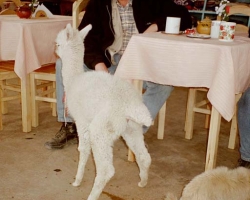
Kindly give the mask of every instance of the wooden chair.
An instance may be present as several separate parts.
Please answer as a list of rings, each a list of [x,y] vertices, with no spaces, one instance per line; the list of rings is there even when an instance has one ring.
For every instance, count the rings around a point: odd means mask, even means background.
[[[51,64],[44,65],[40,68],[30,73],[30,81],[31,101],[31,105],[32,109],[31,113],[32,121],[31,119],[32,127],[37,127],[39,124],[39,107],[38,102],[49,102],[51,103],[52,111],[52,116],[56,116],[56,84],[55,67],[55,63],[51,63]]]
[[[7,106],[8,101],[14,100],[17,99],[21,99],[21,91],[20,80],[19,78],[14,71],[14,61],[2,61],[4,62],[0,62],[0,130],[4,129],[3,128],[2,118],[2,114],[7,114],[8,112],[8,104]],[[35,88],[35,91],[32,90],[32,95],[37,94],[39,94],[41,99],[38,98],[40,97],[36,97],[36,101],[41,100],[55,103],[55,85],[51,82],[44,82],[49,78],[45,77],[43,81],[38,82],[37,80],[36,85],[37,86],[32,85],[33,88]],[[41,77],[43,76],[43,72],[47,72],[52,73],[52,67],[53,65],[54,75],[55,77],[55,64],[50,64],[52,65],[46,65],[45,67],[35,71],[32,75],[32,77],[35,76],[38,80],[39,78],[39,72]],[[38,114],[33,114],[38,112],[37,107],[38,109],[37,104],[31,104],[32,108],[32,122],[34,126],[37,124],[38,120]],[[55,116],[56,114],[56,109],[55,105],[52,105],[52,115]],[[54,81],[55,83],[55,79],[54,77]],[[47,99],[51,99],[50,101]],[[38,75],[35,74],[37,73]]]
[[[79,24],[79,19],[82,18],[82,14],[85,14],[82,11],[85,9],[89,1],[90,0],[78,0],[74,2],[72,7],[72,11],[73,25],[72,23],[73,28],[77,28]]]
[[[9,9],[5,9],[1,11],[0,14],[1,15],[16,15],[16,12],[13,10]]]
[[[204,114],[206,115],[205,124],[205,128],[209,128],[209,117],[211,114],[211,107],[212,107],[208,99],[204,99],[200,101],[197,102],[197,93],[200,92],[206,92],[207,94],[208,89],[202,88],[190,88],[188,94],[187,108],[186,112],[185,131],[185,138],[188,139],[192,139],[193,135],[193,131],[194,119],[195,113],[199,113]],[[236,118],[237,111],[237,103],[240,98],[242,94],[236,94],[235,97],[235,113],[231,121],[231,126],[229,138],[228,147],[229,149],[233,149],[235,148],[237,132],[237,116]]]
[[[39,109],[38,102],[49,102],[51,103],[52,111],[52,116],[56,116],[56,85],[55,64],[53,63],[41,67],[30,74],[31,89],[31,93],[32,119],[32,126],[36,128],[39,124]],[[85,8],[89,0],[86,1],[82,0],[80,1],[76,1],[73,3],[72,10],[73,15],[72,19],[73,19],[72,23],[74,28],[77,28],[79,23],[79,17],[80,11]]]
[[[23,3],[19,0],[0,0],[0,5],[7,1],[11,1],[15,3],[16,6],[21,6],[22,4]]]
[[[15,12],[14,9],[7,8],[3,10],[0,12],[0,15],[13,15],[17,13]],[[12,1],[15,5],[17,7],[23,5],[23,3],[19,0],[0,0],[0,5],[7,1]]]
[[[190,88],[188,92],[188,96],[186,113],[185,128],[184,126],[185,134],[185,138],[188,139],[192,139],[193,135],[193,130],[195,112],[196,113],[206,114],[205,123],[205,128],[209,128],[209,117],[211,114],[211,105],[208,99],[204,99],[200,101],[197,101],[196,97],[198,92],[206,92],[207,94],[208,89],[204,88]],[[236,105],[242,94],[237,94],[235,97],[235,103],[236,101],[235,109],[235,113],[231,121],[231,126],[229,139],[228,146],[229,149],[234,149],[236,144],[237,130],[237,116],[236,118],[237,109]],[[158,128],[157,137],[159,139],[163,139],[164,137],[165,121],[166,103],[165,103],[159,112]]]
[[[0,130],[4,129],[3,128],[2,118],[2,114],[7,114],[8,112],[8,104],[7,106],[8,101],[14,100],[17,99],[21,99],[21,94],[20,96],[21,90],[19,78],[14,71],[14,61],[3,61],[5,62],[0,62]]]
[[[250,7],[246,5],[244,5],[232,4],[230,7],[229,12],[229,16],[236,14],[240,14],[248,16],[250,16]],[[236,27],[236,32],[239,33],[247,33],[249,28],[250,27],[241,24],[237,24]]]

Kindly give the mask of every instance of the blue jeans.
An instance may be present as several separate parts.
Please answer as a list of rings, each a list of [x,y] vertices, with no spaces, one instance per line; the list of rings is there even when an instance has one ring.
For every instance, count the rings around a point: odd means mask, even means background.
[[[144,81],[143,84],[145,91],[143,95],[143,101],[146,106],[148,109],[151,115],[152,119],[154,119],[165,102],[170,95],[173,89],[173,86],[164,85],[158,84],[152,82]],[[60,59],[58,59],[56,63],[56,83],[57,103],[57,107],[58,121],[61,122],[72,122],[74,121],[69,115],[65,116],[64,113],[64,104],[63,100],[64,92],[64,87],[63,85],[61,71],[62,67],[62,63]],[[109,69],[109,73],[114,74],[116,69],[117,65],[112,65]],[[121,57],[121,56],[117,54],[114,58],[115,58],[116,63],[118,63]],[[149,127],[143,127],[144,134],[148,129]],[[88,69],[85,64],[84,67],[83,65],[85,71],[89,71],[91,69]]]
[[[238,103],[238,123],[240,139],[240,149],[241,159],[250,162],[250,86],[244,93]]]

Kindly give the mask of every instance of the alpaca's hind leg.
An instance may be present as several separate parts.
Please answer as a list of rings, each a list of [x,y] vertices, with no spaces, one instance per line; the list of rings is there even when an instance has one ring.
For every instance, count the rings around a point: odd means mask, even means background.
[[[114,141],[110,141],[110,138],[108,139],[104,137],[104,135],[100,136],[102,137],[92,139],[91,141],[92,145],[92,150],[95,162],[96,168],[96,176],[94,184],[91,192],[88,198],[88,200],[97,200],[99,197],[108,181],[112,178],[115,172],[113,164],[113,150],[112,146]]]
[[[131,121],[130,121],[126,130],[122,135],[123,138],[128,146],[133,152],[135,154],[136,160],[138,164],[140,172],[140,177],[141,181],[138,184],[139,187],[143,187],[147,184],[149,168],[151,163],[151,158],[146,147],[145,146],[142,128],[141,125],[138,124]]]
[[[90,133],[86,132],[83,134],[79,134],[79,143],[78,147],[79,155],[79,160],[77,172],[74,183],[71,184],[74,186],[79,186],[82,180],[84,173],[85,166],[91,151],[90,143],[89,138],[89,134]]]

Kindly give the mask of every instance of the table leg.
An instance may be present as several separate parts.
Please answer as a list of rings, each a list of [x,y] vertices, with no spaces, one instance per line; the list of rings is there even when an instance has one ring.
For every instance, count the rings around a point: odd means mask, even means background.
[[[139,80],[133,80],[132,84],[133,84],[136,89],[137,89],[140,94],[142,94],[142,87],[143,81]],[[129,148],[128,151],[128,161],[134,162],[135,160],[135,156],[131,150]]]
[[[193,138],[193,134],[194,118],[195,113],[194,110],[196,102],[196,96],[197,92],[196,89],[190,88],[189,87],[188,94],[188,98],[186,114],[185,123],[185,128],[184,126],[185,134],[185,138],[190,140],[191,139]]]
[[[237,109],[237,104],[242,95],[242,93],[238,94],[236,94],[235,97],[235,113],[232,119],[231,123],[230,134],[228,146],[229,149],[235,149],[237,135],[238,129],[237,117],[237,113],[238,107]]]
[[[216,166],[216,162],[218,145],[219,135],[221,119],[221,115],[220,114],[214,106],[212,106],[211,116],[209,132],[208,139],[207,152],[206,156],[206,160],[205,171],[212,169]]]
[[[30,90],[30,79],[28,74],[26,78],[27,79],[21,79],[21,92],[22,110],[22,124],[23,132],[30,132],[31,130],[31,107]]]

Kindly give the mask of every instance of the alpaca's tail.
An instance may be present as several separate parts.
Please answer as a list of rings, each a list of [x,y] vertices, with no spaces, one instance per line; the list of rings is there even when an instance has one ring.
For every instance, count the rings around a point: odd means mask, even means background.
[[[176,196],[175,195],[171,193],[167,193],[167,194],[164,200],[178,200]]]
[[[126,117],[131,120],[139,124],[147,126],[150,126],[152,122],[152,119],[150,114],[146,106],[142,103],[141,104],[135,107],[134,106],[130,107],[126,110]]]

